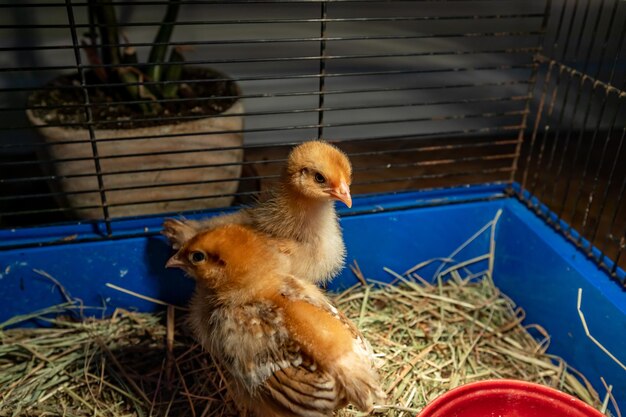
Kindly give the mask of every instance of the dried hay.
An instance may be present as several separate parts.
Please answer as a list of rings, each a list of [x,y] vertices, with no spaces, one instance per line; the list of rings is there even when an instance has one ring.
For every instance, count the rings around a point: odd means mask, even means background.
[[[606,409],[607,398],[603,403],[586,379],[559,358],[546,353],[550,337],[539,325],[521,326],[525,313],[494,286],[491,277],[495,244],[493,233],[497,217],[447,258],[439,259],[442,263],[434,281],[428,282],[418,275],[420,269],[431,262],[423,262],[402,275],[386,270],[394,279],[393,285],[365,279],[356,264],[352,269],[362,282],[335,296],[337,304],[362,330],[382,361],[381,374],[389,405],[377,407],[384,416],[414,415],[426,404],[445,391],[468,382],[492,378],[514,378],[546,384],[576,396],[598,408]],[[222,372],[194,341],[183,322],[184,314],[174,319],[174,308],[168,308],[168,315],[139,313],[117,310],[111,318],[77,320],[73,317],[82,313],[83,305],[66,294],[67,303],[25,316],[16,317],[0,325],[0,416],[111,416],[182,416],[205,417],[237,415]],[[491,253],[465,262],[452,262],[453,258],[479,234],[491,231]],[[4,329],[30,319],[35,319],[51,327],[38,328]],[[486,261],[490,266],[479,274],[471,273],[467,268],[473,263]],[[337,414],[342,417],[360,415],[357,411],[346,409]],[[529,330],[542,337],[539,341],[530,334]]]

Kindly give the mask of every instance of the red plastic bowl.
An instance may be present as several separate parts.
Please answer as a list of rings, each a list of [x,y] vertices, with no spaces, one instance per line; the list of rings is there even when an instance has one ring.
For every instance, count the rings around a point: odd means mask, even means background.
[[[461,386],[441,395],[429,404],[419,413],[418,417],[564,417],[605,417],[602,413],[580,400],[574,397],[549,387],[523,381],[502,379],[481,381]]]

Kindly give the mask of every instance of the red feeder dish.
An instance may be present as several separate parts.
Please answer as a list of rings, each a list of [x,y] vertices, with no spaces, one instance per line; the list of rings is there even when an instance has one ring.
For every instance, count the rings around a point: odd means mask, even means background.
[[[419,413],[418,417],[605,417],[602,413],[577,398],[546,386],[517,380],[500,379],[502,380],[488,380],[467,384],[453,389],[437,398],[429,404]]]

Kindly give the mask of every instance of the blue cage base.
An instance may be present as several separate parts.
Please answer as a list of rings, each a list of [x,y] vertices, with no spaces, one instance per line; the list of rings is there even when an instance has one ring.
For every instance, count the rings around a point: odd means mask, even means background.
[[[516,199],[505,196],[502,184],[453,189],[355,198],[353,209],[341,211],[349,263],[356,258],[365,276],[385,277],[383,266],[402,272],[420,261],[448,255],[502,210],[495,234],[496,245],[493,275],[495,284],[526,312],[526,322],[542,325],[551,335],[549,352],[559,356],[584,374],[600,393],[605,392],[600,377],[613,387],[613,394],[622,410],[626,409],[626,371],[597,346],[585,333],[577,308],[578,289],[583,291],[583,310],[590,333],[624,364],[626,357],[626,293],[581,252]],[[0,252],[0,323],[11,317],[63,302],[62,296],[54,285],[34,271],[41,270],[56,278],[72,296],[82,299],[87,306],[106,306],[109,313],[118,307],[152,312],[159,306],[108,287],[107,283],[175,304],[184,305],[193,289],[193,282],[177,271],[166,270],[163,266],[172,252],[159,233],[162,216],[118,222],[114,226],[117,239],[100,240],[101,225],[73,224],[54,227],[4,231],[0,232],[0,245],[14,247]],[[482,234],[463,253],[468,258],[487,252],[490,242],[488,234]],[[338,290],[356,283],[356,279],[347,268],[330,286],[330,290]],[[36,246],[57,241],[71,235],[73,243]]]

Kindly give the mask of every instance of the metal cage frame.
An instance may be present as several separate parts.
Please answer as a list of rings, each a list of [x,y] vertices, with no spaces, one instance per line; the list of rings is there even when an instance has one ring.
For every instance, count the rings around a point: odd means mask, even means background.
[[[229,26],[255,29],[251,33],[212,40],[174,40],[170,45],[203,48],[244,48],[220,59],[194,58],[186,64],[244,68],[228,79],[251,86],[284,82],[288,87],[246,88],[236,98],[251,102],[276,99],[266,108],[253,105],[240,115],[250,120],[262,120],[233,133],[247,135],[244,145],[162,152],[166,155],[244,150],[247,159],[234,163],[249,171],[239,178],[201,179],[196,183],[239,181],[263,186],[208,197],[228,197],[245,204],[275,179],[289,147],[307,139],[328,138],[344,149],[355,162],[356,193],[393,192],[486,183],[501,186],[503,191],[484,198],[517,197],[621,283],[616,270],[626,264],[626,184],[624,139],[626,134],[626,50],[626,3],[619,0],[579,0],[511,1],[439,0],[240,0],[236,1],[190,0],[181,3],[189,7],[222,7],[226,12],[208,19],[181,19],[175,25],[189,29]],[[75,176],[96,178],[97,188],[69,192],[46,190],[45,183],[62,179],[54,173],[30,174],[35,166],[76,161],[82,158],[40,159],[32,152],[25,157],[13,157],[19,150],[60,146],[12,139],[16,132],[33,132],[32,126],[8,118],[29,108],[11,103],[0,108],[1,121],[0,162],[0,228],[6,229],[64,223],[63,212],[76,212],[76,207],[39,204],[42,199],[73,194],[97,193],[99,203],[81,208],[102,210],[99,218],[91,220],[95,232],[90,237],[24,244],[5,240],[3,248],[122,238],[113,225],[119,220],[109,212],[123,203],[111,202],[110,193],[132,193],[138,189],[182,186],[189,183],[145,184],[107,187],[107,175],[137,175],[155,170],[132,167],[110,173],[101,164],[120,156],[102,155],[100,146],[119,139],[100,138],[93,112],[101,103],[93,103],[86,73],[96,67],[84,61],[79,33],[94,25],[83,20],[87,1],[52,0],[43,2],[2,4],[0,9],[20,16],[34,10],[65,10],[66,23],[32,23],[10,20],[0,24],[0,31],[40,31],[69,30],[70,42],[2,44],[0,52],[33,58],[37,54],[69,53],[74,63],[44,65],[34,60],[0,66],[0,78],[72,70],[80,75],[78,86],[83,102],[67,106],[84,108],[87,137],[80,141],[90,146],[92,154],[81,159],[94,162],[94,172]],[[296,10],[293,16],[235,17],[246,7],[271,7],[272,11]],[[23,96],[36,88],[26,84],[0,88],[0,97]],[[114,1],[119,8],[163,6],[167,1]],[[121,22],[118,26],[138,30],[160,24],[155,20]],[[264,29],[284,26],[303,29],[278,36]],[[160,136],[125,136],[124,141],[168,138],[167,133]],[[150,47],[154,41],[120,42],[120,46]],[[359,47],[367,42],[380,42],[378,50]],[[220,164],[195,165],[197,169],[220,168]],[[303,49],[290,52],[281,48],[291,45]],[[163,167],[156,170],[171,171],[188,167]],[[266,140],[268,134],[277,134],[282,140]],[[366,25],[381,32],[359,31]],[[24,186],[39,184],[34,190],[23,191]],[[386,94],[396,94],[399,100],[387,100]],[[510,13],[497,7],[515,6]],[[249,65],[258,65],[259,70],[244,70]],[[290,73],[272,65],[292,68]],[[183,116],[191,120],[207,116]],[[495,77],[514,72],[513,77]],[[384,117],[371,119],[379,111]],[[254,50],[270,51],[267,56]]]

